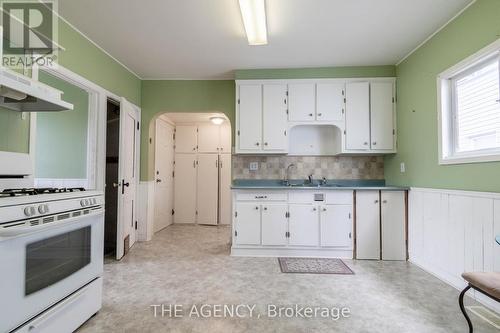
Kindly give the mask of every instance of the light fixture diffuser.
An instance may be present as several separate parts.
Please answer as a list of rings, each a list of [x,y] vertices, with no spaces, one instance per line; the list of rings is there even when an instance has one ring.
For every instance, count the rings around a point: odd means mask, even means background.
[[[216,117],[211,117],[210,120],[213,124],[218,125],[219,125],[223,123],[225,119],[221,117],[215,116]]]
[[[239,0],[239,3],[245,29],[249,45],[263,45],[267,44],[267,30],[266,23],[265,0]]]

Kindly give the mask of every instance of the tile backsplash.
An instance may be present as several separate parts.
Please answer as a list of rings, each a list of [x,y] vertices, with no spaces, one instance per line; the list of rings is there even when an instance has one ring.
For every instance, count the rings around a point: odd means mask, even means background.
[[[312,174],[315,179],[320,179],[324,177],[328,179],[384,179],[384,160],[383,156],[279,156],[253,156],[233,155],[232,166],[233,164],[233,179],[283,179],[288,165],[294,163],[295,167],[290,169],[290,179],[305,179],[308,175]],[[249,166],[251,162],[258,162],[258,170],[251,172]]]

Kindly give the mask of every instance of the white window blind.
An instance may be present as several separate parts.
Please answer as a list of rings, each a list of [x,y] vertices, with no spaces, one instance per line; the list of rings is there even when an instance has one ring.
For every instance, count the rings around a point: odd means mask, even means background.
[[[454,96],[455,103],[453,112],[454,120],[454,149],[456,153],[464,153],[482,150],[500,148],[500,105],[499,62],[497,56],[493,59],[485,62],[456,76],[453,80]]]

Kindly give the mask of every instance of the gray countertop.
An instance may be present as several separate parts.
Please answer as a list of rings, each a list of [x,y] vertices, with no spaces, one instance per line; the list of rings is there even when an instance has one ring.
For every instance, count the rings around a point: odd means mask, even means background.
[[[340,180],[330,179],[326,181],[326,186],[320,186],[318,180],[314,180],[312,185],[308,184],[304,185],[304,180],[289,180],[290,186],[285,185],[282,180],[275,180],[261,179],[257,180],[251,179],[237,179],[233,181],[231,188],[234,190],[243,190],[247,189],[252,190],[271,190],[275,189],[280,190],[319,190],[317,189],[326,190],[408,190],[408,187],[386,185],[384,180]]]

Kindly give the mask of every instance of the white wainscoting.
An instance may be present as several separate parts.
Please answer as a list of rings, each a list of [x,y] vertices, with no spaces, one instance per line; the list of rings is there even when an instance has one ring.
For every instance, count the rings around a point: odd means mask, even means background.
[[[151,241],[153,233],[154,213],[154,181],[140,181],[139,184],[137,193],[138,197],[137,201],[138,227],[138,241]]]
[[[411,188],[409,196],[409,253],[410,261],[444,281],[458,289],[463,289],[467,283],[460,277],[464,271],[500,271],[500,246],[495,241],[495,235],[500,235],[500,193],[495,193],[417,188]],[[467,293],[500,314],[500,305],[476,291]]]
[[[34,187],[52,187],[63,188],[82,187],[86,189],[88,188],[88,179],[66,179],[46,178],[34,178]]]

